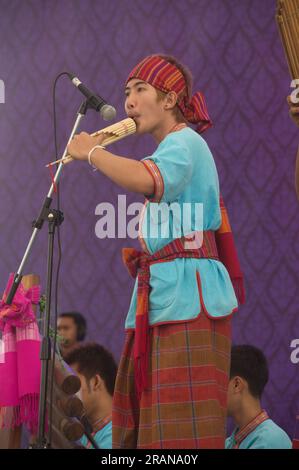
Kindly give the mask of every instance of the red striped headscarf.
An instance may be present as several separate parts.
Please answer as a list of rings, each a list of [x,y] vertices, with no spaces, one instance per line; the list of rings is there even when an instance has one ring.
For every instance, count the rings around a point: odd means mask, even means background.
[[[126,83],[133,78],[137,78],[152,85],[155,88],[165,93],[172,91],[176,92],[177,96],[177,105],[187,121],[193,124],[197,124],[196,131],[200,134],[213,125],[209,116],[205,100],[203,95],[200,91],[195,93],[191,99],[189,99],[187,83],[181,71],[173,64],[158,55],[152,55],[147,57],[134,67],[127,79]]]

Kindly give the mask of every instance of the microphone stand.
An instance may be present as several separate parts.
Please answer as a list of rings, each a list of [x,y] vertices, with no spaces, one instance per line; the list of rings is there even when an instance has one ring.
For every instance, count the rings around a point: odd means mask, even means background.
[[[34,229],[20,265],[14,277],[13,283],[6,300],[6,304],[11,305],[17,289],[22,279],[24,266],[32,248],[35,239],[38,232],[42,227],[46,220],[48,223],[48,243],[47,266],[46,301],[45,315],[43,327],[41,351],[40,355],[41,363],[41,372],[40,391],[38,420],[38,436],[35,448],[49,448],[51,444],[47,442],[45,434],[46,412],[48,385],[48,378],[49,362],[51,358],[50,323],[51,300],[52,286],[53,263],[54,241],[55,230],[63,221],[63,212],[50,208],[52,201],[52,195],[55,185],[58,181],[64,164],[61,162],[55,174],[54,180],[45,199],[37,219],[33,223]],[[88,109],[93,107],[89,100],[85,100],[81,105],[67,144],[68,145],[71,141]],[[67,154],[67,145],[63,154],[63,159]]]
[[[99,449],[99,447],[96,442],[92,435],[92,430],[93,430],[92,426],[89,421],[85,413],[85,411],[79,418],[79,420],[83,426],[85,435],[91,444],[94,448],[95,449]]]
[[[99,447],[94,439],[90,433],[85,430],[84,433],[87,438],[91,444],[94,448],[95,449],[100,449],[100,447]]]

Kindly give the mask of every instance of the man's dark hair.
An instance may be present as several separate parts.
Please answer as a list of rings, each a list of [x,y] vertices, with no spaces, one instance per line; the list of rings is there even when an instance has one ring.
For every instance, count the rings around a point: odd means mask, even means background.
[[[231,361],[230,380],[236,376],[240,376],[247,381],[250,393],[256,398],[261,398],[264,388],[268,381],[269,375],[268,366],[266,358],[262,351],[255,346],[247,345],[237,345],[232,347],[231,354]]]
[[[65,360],[69,365],[76,364],[78,368],[78,372],[84,376],[88,382],[97,374],[101,377],[105,384],[105,385],[108,392],[112,397],[114,390],[117,368],[116,363],[111,353],[102,346],[96,343],[86,343],[78,346],[67,354]]]
[[[73,319],[75,324],[76,324],[77,330],[77,341],[83,341],[85,338],[86,334],[87,324],[85,319],[81,313],[77,312],[69,311],[71,312],[64,312],[59,315],[59,318],[62,318],[69,317]]]

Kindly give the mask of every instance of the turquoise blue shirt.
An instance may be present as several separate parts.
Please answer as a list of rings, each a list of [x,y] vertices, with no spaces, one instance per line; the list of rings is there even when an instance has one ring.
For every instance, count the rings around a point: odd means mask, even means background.
[[[112,449],[112,421],[106,424],[106,425],[94,435],[93,436],[94,439],[100,449]],[[93,449],[94,447],[90,445],[90,443],[85,435],[81,438],[80,442],[83,446],[88,448],[92,448]]]
[[[152,254],[176,238],[197,230],[217,230],[221,224],[221,216],[219,200],[219,184],[217,172],[213,157],[206,142],[198,133],[187,127],[179,131],[168,134],[152,155],[143,159],[153,161],[158,169],[163,180],[164,190],[160,203],[147,201],[144,214],[140,221],[142,236],[148,250]],[[150,325],[175,321],[190,320],[196,318],[202,309],[196,276],[198,272],[202,290],[202,302],[205,306],[208,315],[214,318],[229,316],[238,306],[234,290],[228,273],[224,265],[219,261],[208,259],[192,259],[176,259],[172,261],[154,264],[150,266],[150,286],[149,321]],[[190,203],[190,214],[188,228],[171,210],[169,220],[165,217],[165,206],[170,208],[175,202],[180,214],[182,214],[186,203]],[[126,321],[126,328],[134,328],[137,296],[137,280],[136,280]],[[153,217],[154,210],[160,208],[164,203],[164,209],[161,213],[161,217]],[[196,217],[197,211],[196,203],[202,205],[203,217]],[[167,223],[168,234],[164,230]],[[182,229],[180,234],[177,229]]]
[[[251,433],[247,435],[243,441],[239,444],[239,449],[292,449],[292,443],[285,431],[275,424],[271,419],[267,419],[267,420],[258,425]],[[230,437],[226,439],[225,448],[228,449],[233,449],[236,443],[234,436],[238,432],[237,428]]]

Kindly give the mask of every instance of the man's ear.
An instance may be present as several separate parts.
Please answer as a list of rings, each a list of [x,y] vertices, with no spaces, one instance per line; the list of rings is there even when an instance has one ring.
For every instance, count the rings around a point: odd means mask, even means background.
[[[93,379],[94,379],[93,388],[94,390],[99,391],[97,390],[102,390],[104,386],[104,382],[100,375],[98,374],[96,374]]]
[[[171,91],[167,93],[165,100],[165,109],[172,109],[176,106],[177,102],[177,93],[173,91]]]
[[[245,383],[243,378],[239,376],[235,376],[232,380],[233,380],[233,392],[235,393],[239,393],[243,391],[245,387]]]

